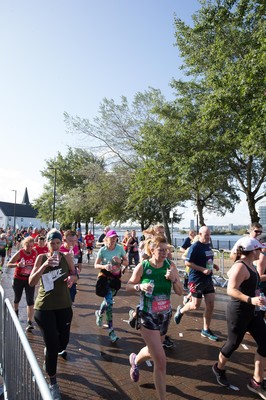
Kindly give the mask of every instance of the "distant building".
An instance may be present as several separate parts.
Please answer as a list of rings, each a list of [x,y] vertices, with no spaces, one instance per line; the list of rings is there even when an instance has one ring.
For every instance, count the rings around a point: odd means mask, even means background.
[[[194,230],[195,228],[195,224],[194,220],[190,220],[190,230]]]
[[[266,203],[262,203],[258,208],[258,214],[260,218],[259,222],[260,222],[263,228],[263,231],[266,232]]]
[[[0,200],[0,227],[4,229],[9,228],[13,228],[15,225],[15,229],[34,227],[39,228],[45,224],[42,224],[40,219],[37,218],[37,212],[30,203],[27,189],[26,187],[22,202],[21,204],[17,203],[1,202]]]

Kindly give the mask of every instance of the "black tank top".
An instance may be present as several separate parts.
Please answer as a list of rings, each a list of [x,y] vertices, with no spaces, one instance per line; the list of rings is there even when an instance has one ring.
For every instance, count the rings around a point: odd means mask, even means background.
[[[255,292],[259,285],[260,279],[258,274],[257,271],[254,271],[248,267],[248,266],[244,261],[240,260],[236,262],[240,262],[244,264],[248,271],[250,275],[250,277],[246,280],[243,281],[239,287],[239,290],[244,294],[248,296],[253,297],[255,296]],[[238,301],[239,300],[235,299],[233,300],[237,300]]]

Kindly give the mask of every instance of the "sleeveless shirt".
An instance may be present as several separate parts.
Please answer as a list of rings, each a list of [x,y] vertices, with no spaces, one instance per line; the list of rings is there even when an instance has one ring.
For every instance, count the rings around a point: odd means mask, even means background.
[[[38,310],[57,310],[71,307],[72,303],[71,301],[70,292],[65,281],[69,274],[69,267],[66,259],[64,254],[60,253],[60,261],[58,267],[48,267],[45,271],[40,280],[40,285],[37,297],[35,301],[34,309]],[[42,263],[46,261],[47,257],[45,254],[42,258]]]
[[[171,309],[170,298],[172,285],[171,281],[165,278],[166,273],[168,268],[170,268],[170,262],[165,258],[162,268],[155,268],[150,264],[149,260],[142,261],[143,269],[143,274],[141,278],[141,283],[149,283],[152,279],[154,282],[154,287],[153,292],[151,297],[146,297],[145,292],[141,292],[140,299],[140,310],[151,314],[168,313]]]

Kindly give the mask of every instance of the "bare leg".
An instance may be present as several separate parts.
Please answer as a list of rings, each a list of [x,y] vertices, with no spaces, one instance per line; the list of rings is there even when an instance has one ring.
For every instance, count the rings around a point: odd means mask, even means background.
[[[264,377],[265,359],[265,357],[260,356],[256,351],[254,358],[254,373],[253,378],[254,378],[256,382],[262,382]]]
[[[32,321],[33,320],[34,312],[34,307],[33,305],[31,306],[27,306],[27,316],[28,320]]]
[[[166,358],[164,350],[162,346],[162,342],[159,330],[149,330],[141,326],[141,334],[147,346],[142,349],[136,358],[136,363],[138,364],[151,356],[154,362],[154,374],[153,372],[155,386],[160,400],[166,400]]]
[[[225,366],[228,360],[228,358],[226,358],[220,351],[218,361],[217,367],[218,365],[218,368],[222,370],[225,369]]]
[[[183,306],[181,310],[180,310],[182,314],[183,314],[190,311],[199,309],[202,301],[202,298],[198,298],[191,296],[191,301],[190,301]]]
[[[205,310],[203,316],[203,328],[204,330],[208,330],[210,327],[210,325],[213,313],[214,305],[215,293],[210,293],[205,295],[204,294],[205,304]]]

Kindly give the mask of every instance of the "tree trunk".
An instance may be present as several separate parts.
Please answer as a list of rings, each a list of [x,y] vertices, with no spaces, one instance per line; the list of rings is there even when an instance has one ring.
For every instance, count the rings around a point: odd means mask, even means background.
[[[251,222],[251,223],[258,222],[259,222],[260,218],[256,210],[256,201],[253,193],[249,192],[248,194],[246,191],[246,199],[248,206]]]
[[[167,237],[167,242],[170,244],[172,244],[172,240],[168,223],[168,213],[164,207],[162,206],[161,205],[161,210],[163,222],[164,227],[165,231],[166,239]]]

